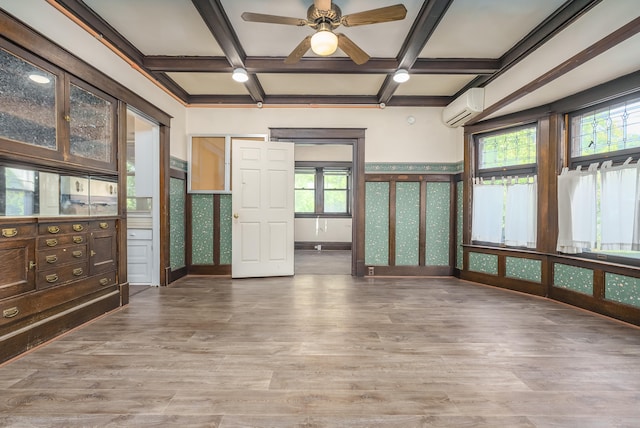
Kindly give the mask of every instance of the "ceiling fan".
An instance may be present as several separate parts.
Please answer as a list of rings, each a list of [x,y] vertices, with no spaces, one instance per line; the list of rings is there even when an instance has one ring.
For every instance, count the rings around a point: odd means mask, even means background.
[[[356,13],[343,16],[339,7],[330,0],[315,0],[308,10],[306,19],[248,12],[244,12],[241,16],[243,20],[250,22],[268,23],[301,26],[309,26],[317,31],[313,34],[304,38],[285,60],[285,64],[293,64],[298,62],[309,49],[320,56],[327,56],[333,54],[338,47],[358,65],[366,63],[369,59],[369,55],[343,34],[333,32],[334,29],[341,25],[348,27],[394,21],[404,19],[407,11],[404,5],[400,4]]]

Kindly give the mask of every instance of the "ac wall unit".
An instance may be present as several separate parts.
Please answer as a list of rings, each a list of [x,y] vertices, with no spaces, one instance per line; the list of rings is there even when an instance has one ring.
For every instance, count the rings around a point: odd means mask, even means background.
[[[444,124],[450,127],[458,127],[463,125],[468,121],[483,111],[484,107],[484,88],[471,88],[453,101],[449,105],[444,108],[442,115]]]

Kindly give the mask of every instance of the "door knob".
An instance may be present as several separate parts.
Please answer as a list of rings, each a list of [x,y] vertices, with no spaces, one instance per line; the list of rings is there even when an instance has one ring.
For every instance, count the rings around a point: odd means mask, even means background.
[[[234,219],[238,219],[239,218],[239,214],[235,213],[234,212],[233,217]]]

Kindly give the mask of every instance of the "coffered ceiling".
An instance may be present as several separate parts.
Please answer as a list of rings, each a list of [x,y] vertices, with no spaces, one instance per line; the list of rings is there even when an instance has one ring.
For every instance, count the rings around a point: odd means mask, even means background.
[[[285,64],[284,60],[305,37],[315,32],[307,26],[280,25],[245,21],[241,16],[244,11],[305,19],[312,0],[46,0],[108,41],[149,75],[187,105],[335,105],[444,106],[468,88],[488,85],[515,69],[561,33],[569,33],[578,22],[605,1],[597,0],[334,0],[344,15],[393,5],[401,2],[406,9],[406,18],[397,21],[350,27],[340,26],[339,31],[347,36],[371,57],[365,64],[357,65],[340,50],[328,57],[319,57],[310,50],[296,64]],[[519,72],[525,81],[511,90],[522,89],[545,73],[557,72],[562,61],[551,62],[540,72],[524,66]],[[541,91],[539,100],[569,95],[572,90],[556,84],[554,91]],[[245,68],[250,76],[246,84],[232,81],[231,72],[238,67]],[[398,69],[408,69],[411,79],[399,85],[390,77]],[[540,102],[529,96],[542,88],[536,88],[518,99],[520,108]],[[564,48],[565,57],[580,53],[579,44],[568,43]],[[606,72],[600,63],[598,84],[621,73]],[[640,69],[637,58],[625,66],[633,71]],[[612,56],[618,41],[605,49]],[[640,47],[640,39],[636,36],[630,48]],[[594,59],[583,52],[582,61],[586,63]],[[623,4],[637,0],[617,0]]]

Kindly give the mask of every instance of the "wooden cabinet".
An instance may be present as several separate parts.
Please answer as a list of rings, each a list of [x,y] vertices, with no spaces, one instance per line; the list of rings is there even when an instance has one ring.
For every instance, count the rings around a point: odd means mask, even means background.
[[[63,217],[48,219],[34,218],[15,223],[0,219],[0,273],[0,362],[12,357],[80,323],[84,316],[98,312],[104,313],[120,305],[121,299],[117,273],[117,236],[118,220],[111,218],[68,219]]]
[[[35,228],[35,224],[15,224],[9,223],[0,225],[1,230],[0,241],[0,299],[28,292],[35,289],[35,239],[34,241]]]

